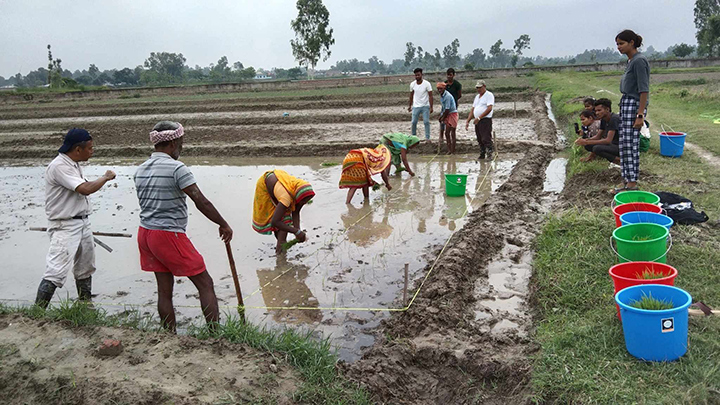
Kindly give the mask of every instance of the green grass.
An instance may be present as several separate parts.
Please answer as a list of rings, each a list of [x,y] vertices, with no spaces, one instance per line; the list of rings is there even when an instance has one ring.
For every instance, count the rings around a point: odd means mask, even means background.
[[[658,279],[666,277],[666,274],[665,274],[661,272],[656,272],[646,267],[647,268],[640,273],[636,273],[636,278],[639,279],[647,280],[652,279]]]
[[[647,296],[643,293],[640,300],[635,300],[630,302],[630,306],[640,309],[647,310],[666,310],[675,308],[672,301],[660,300],[653,297],[650,292]]]
[[[201,339],[213,338],[226,340],[232,343],[246,345],[280,358],[295,368],[302,377],[302,384],[293,395],[293,401],[300,403],[347,404],[371,404],[369,397],[365,391],[349,383],[338,374],[335,367],[338,359],[328,338],[319,339],[312,335],[312,331],[303,332],[289,328],[279,331],[271,330],[248,323],[243,322],[236,317],[227,316],[213,332],[206,326],[189,325],[188,335]],[[50,305],[46,311],[36,306],[26,307],[12,307],[0,303],[0,315],[18,313],[31,318],[63,322],[73,327],[97,326],[135,328],[151,332],[162,331],[159,323],[133,309],[128,310],[119,315],[109,315],[103,308],[91,309],[86,304],[76,301],[62,301],[58,306]]]
[[[613,286],[607,270],[617,261],[610,249],[608,240],[614,228],[614,219],[609,206],[612,197],[608,193],[607,204],[564,210],[549,216],[541,233],[534,241],[536,252],[532,285],[537,327],[536,340],[541,348],[535,356],[531,382],[534,402],[577,403],[655,403],[670,404],[720,403],[720,320],[716,317],[691,317],[689,329],[690,346],[687,354],[678,361],[670,363],[653,363],[639,361],[627,353],[613,298]],[[659,156],[657,137],[654,133],[649,152],[641,154],[641,170],[649,176],[639,182],[644,190],[674,192],[688,197],[713,220],[720,216],[720,172],[689,150],[678,160]],[[671,229],[674,244],[668,255],[667,262],[678,270],[676,285],[690,293],[695,301],[702,301],[713,307],[720,307],[720,229],[677,225]],[[593,74],[538,74],[537,86],[552,93],[553,110],[569,140],[575,139],[572,124],[582,107],[582,100],[570,101],[583,96],[607,96],[617,102],[619,97],[600,90],[617,92],[618,77],[604,77]],[[692,121],[695,101],[689,101],[687,106],[664,100],[661,94],[651,96],[650,120],[667,117],[669,123]],[[610,173],[606,162],[581,163],[578,159],[587,152],[573,146],[568,152],[568,176]],[[668,109],[658,112],[658,104],[666,105]],[[609,180],[604,187],[608,189],[614,186]]]

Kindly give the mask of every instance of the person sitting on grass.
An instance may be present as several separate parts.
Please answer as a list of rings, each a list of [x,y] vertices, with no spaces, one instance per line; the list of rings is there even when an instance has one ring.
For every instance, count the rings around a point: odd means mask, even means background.
[[[619,135],[618,131],[620,123],[620,116],[611,112],[612,104],[609,99],[603,98],[595,101],[595,114],[600,122],[600,131],[592,137],[586,139],[582,138],[578,138],[575,142],[577,145],[584,146],[591,152],[591,155],[580,160],[586,162],[592,160],[597,156],[604,158],[613,163],[620,164],[619,151]]]
[[[439,118],[440,126],[440,135],[438,147],[438,153],[440,150],[440,146],[443,144],[443,135],[447,142],[448,154],[455,154],[456,136],[456,129],[458,122],[458,113],[454,97],[446,89],[447,85],[445,83],[439,82],[436,86],[441,99],[441,114]]]
[[[596,120],[594,111],[582,110],[580,114],[581,128],[577,132],[578,138],[587,139],[591,138],[596,139],[601,139],[597,137],[600,132],[600,120]],[[593,145],[584,145],[585,148],[591,155],[580,160],[582,161],[590,161],[594,159],[595,155],[592,151]]]
[[[590,111],[593,115],[593,119],[594,117],[594,105],[595,99],[592,97],[588,97],[583,100],[584,108],[585,111]],[[582,129],[583,133],[587,133],[589,128],[583,124]]]

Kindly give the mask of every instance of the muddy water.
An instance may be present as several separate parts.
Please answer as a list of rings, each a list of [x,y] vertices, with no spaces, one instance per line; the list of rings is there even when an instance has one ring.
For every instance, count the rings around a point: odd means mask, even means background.
[[[236,111],[214,112],[187,112],[172,114],[153,114],[110,116],[72,117],[0,120],[0,127],[4,126],[30,124],[49,124],[64,123],[81,124],[101,122],[116,122],[172,120],[223,118],[277,117],[279,120],[286,116],[318,116],[343,114],[348,115],[361,115],[368,114],[407,113],[407,107],[399,106],[332,109],[316,109],[261,111]],[[504,103],[500,102],[494,108],[498,110],[513,110],[513,103]],[[515,107],[519,110],[530,110],[531,102],[517,102]],[[467,107],[461,111],[466,115],[469,110]],[[72,110],[67,113],[72,116]]]
[[[361,348],[372,344],[374,338],[366,332],[388,313],[381,311],[352,311],[314,308],[383,308],[400,307],[404,263],[409,263],[411,280],[421,277],[424,266],[434,258],[430,248],[442,243],[464,223],[463,213],[481,205],[485,198],[505,181],[516,161],[512,159],[481,163],[461,157],[452,159],[412,156],[411,161],[417,176],[391,176],[392,191],[372,192],[369,204],[361,204],[361,193],[356,194],[352,207],[344,204],[346,191],[337,189],[341,166],[323,167],[321,162],[342,160],[316,158],[257,160],[234,160],[186,159],[196,176],[199,186],[234,228],[233,248],[247,307],[311,307],[307,310],[289,310],[247,309],[248,317],[254,322],[275,326],[288,323],[306,326],[326,336],[331,335],[345,360],[357,359]],[[32,300],[43,272],[48,240],[44,233],[26,231],[29,226],[45,226],[43,166],[0,167],[0,254],[4,259],[0,298],[7,300]],[[309,242],[293,246],[286,257],[274,257],[274,238],[257,234],[250,228],[251,208],[255,181],[262,172],[273,167],[281,168],[312,183],[317,194],[312,204],[302,210],[302,227],[308,231]],[[95,300],[105,305],[109,311],[123,311],[123,305],[138,306],[148,314],[155,314],[156,295],[154,277],[140,270],[135,239],[102,238],[115,252],[96,249],[97,268],[94,286]],[[137,201],[132,179],[136,163],[115,161],[89,165],[84,170],[87,177],[94,178],[110,167],[118,173],[118,180],[92,197],[94,212],[91,218],[95,230],[136,233],[139,222]],[[200,214],[190,203],[188,235],[204,257],[209,271],[214,279],[220,303],[229,312],[236,301],[224,247],[217,237],[217,228]],[[177,279],[174,294],[180,325],[201,321],[195,287],[185,279]],[[468,173],[468,194],[464,197],[445,197],[443,177],[444,173]],[[57,292],[56,298],[76,297],[71,275],[67,284]],[[491,172],[486,182],[479,184],[488,168]]]

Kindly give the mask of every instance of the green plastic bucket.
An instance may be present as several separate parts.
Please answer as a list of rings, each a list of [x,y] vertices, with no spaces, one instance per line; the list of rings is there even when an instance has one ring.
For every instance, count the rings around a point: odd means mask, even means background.
[[[614,239],[617,249],[612,250],[617,254],[619,263],[642,261],[664,263],[666,263],[666,255],[669,251],[672,243],[668,229],[662,225],[651,223],[639,223],[625,225],[615,229],[612,235],[612,239]]]
[[[621,192],[615,195],[614,198],[615,205],[638,202],[654,204],[659,204],[660,200],[659,196],[653,193],[645,191],[634,190],[632,191],[627,191]]]
[[[467,174],[445,174],[445,191],[447,196],[464,196],[466,191],[467,178]]]

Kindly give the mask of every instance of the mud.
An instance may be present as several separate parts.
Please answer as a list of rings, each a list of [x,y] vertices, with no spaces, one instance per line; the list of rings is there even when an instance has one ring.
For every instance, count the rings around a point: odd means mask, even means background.
[[[403,107],[407,105],[408,96],[404,94],[397,97],[389,97],[382,95],[372,98],[360,98],[308,101],[301,101],[293,99],[271,102],[261,99],[239,100],[235,99],[223,100],[191,100],[162,102],[141,102],[110,104],[106,103],[62,103],[13,106],[0,106],[0,116],[4,119],[30,119],[59,117],[122,116],[157,114],[202,113],[211,113],[231,111],[259,112],[268,111],[304,111],[322,109],[374,108],[388,106],[394,106]],[[523,105],[531,98],[529,94],[505,95],[497,98],[498,106],[502,103],[512,104],[519,110],[524,110]],[[473,101],[469,99],[460,104],[460,108],[469,109],[469,104]]]
[[[529,244],[536,232],[544,210],[540,202],[545,168],[550,160],[551,152],[535,147],[517,165],[507,182],[478,210],[471,214],[465,227],[456,233],[423,288],[423,292],[408,311],[383,321],[378,342],[358,361],[345,367],[346,375],[369,389],[381,401],[389,403],[464,403],[474,401],[485,403],[516,403],[522,399],[530,365],[528,357],[534,348],[527,336],[532,327],[529,317],[512,313],[499,299],[511,300],[506,291],[519,287],[505,287],[506,282],[496,280],[499,269],[503,268],[510,278],[529,278],[527,269]],[[518,266],[509,269],[503,264],[507,257],[516,258]],[[488,266],[496,257],[494,268]]]
[[[326,336],[332,336],[342,359],[350,361],[359,357],[363,348],[373,343],[373,336],[366,331],[376,325],[387,314],[378,310],[351,313],[357,320],[348,319],[345,310],[268,310],[260,307],[388,308],[401,306],[398,301],[402,288],[404,263],[410,263],[410,282],[425,274],[419,271],[434,257],[431,247],[444,242],[454,229],[459,229],[466,222],[462,215],[479,207],[491,193],[507,179],[516,161],[506,159],[481,163],[465,158],[411,156],[410,161],[417,176],[391,176],[392,191],[374,191],[368,204],[361,204],[361,193],[357,194],[351,207],[344,204],[346,191],[336,188],[342,166],[322,167],[323,162],[340,163],[343,158],[302,158],[303,165],[296,164],[297,159],[223,159],[217,158],[183,159],[193,171],[200,187],[232,226],[235,233],[234,252],[246,304],[248,319],[274,328],[289,323],[311,328]],[[43,264],[48,242],[45,234],[26,230],[32,226],[45,226],[44,213],[43,165],[0,168],[0,252],[9,271],[0,287],[0,298],[26,303],[32,300],[44,268]],[[302,220],[310,239],[308,243],[294,246],[286,256],[274,257],[274,238],[256,234],[250,227],[249,218],[257,175],[274,167],[283,169],[311,182],[317,194],[312,204],[303,210]],[[111,312],[122,311],[126,305],[140,307],[146,314],[154,314],[156,295],[154,277],[140,270],[136,240],[122,238],[100,238],[115,250],[111,253],[100,250],[96,252],[98,272],[94,275],[96,302]],[[84,167],[84,174],[90,179],[111,168],[118,174],[118,179],[91,198],[94,210],[91,218],[95,231],[136,233],[139,208],[132,181],[135,166],[120,166],[117,162],[109,161]],[[204,257],[209,272],[214,279],[217,295],[226,312],[232,309],[236,299],[223,246],[217,239],[217,228],[202,216],[190,202],[188,235]],[[202,322],[195,289],[190,282],[175,286],[174,298],[181,327],[193,322]],[[466,198],[444,196],[444,173],[468,173],[468,190]],[[70,275],[66,285],[57,291],[56,299],[75,298],[74,284]],[[23,247],[34,246],[34,254],[29,257]],[[480,181],[488,169],[490,173],[486,182]]]
[[[281,359],[255,349],[218,340],[199,341],[193,338],[115,328],[69,328],[59,323],[33,320],[16,315],[0,317],[0,395],[4,404],[54,403],[77,404],[153,404],[164,403],[185,404],[266,403],[291,404],[290,396],[301,384],[302,378],[296,370]],[[120,339],[125,350],[117,357],[98,357],[97,348],[105,338]]]

